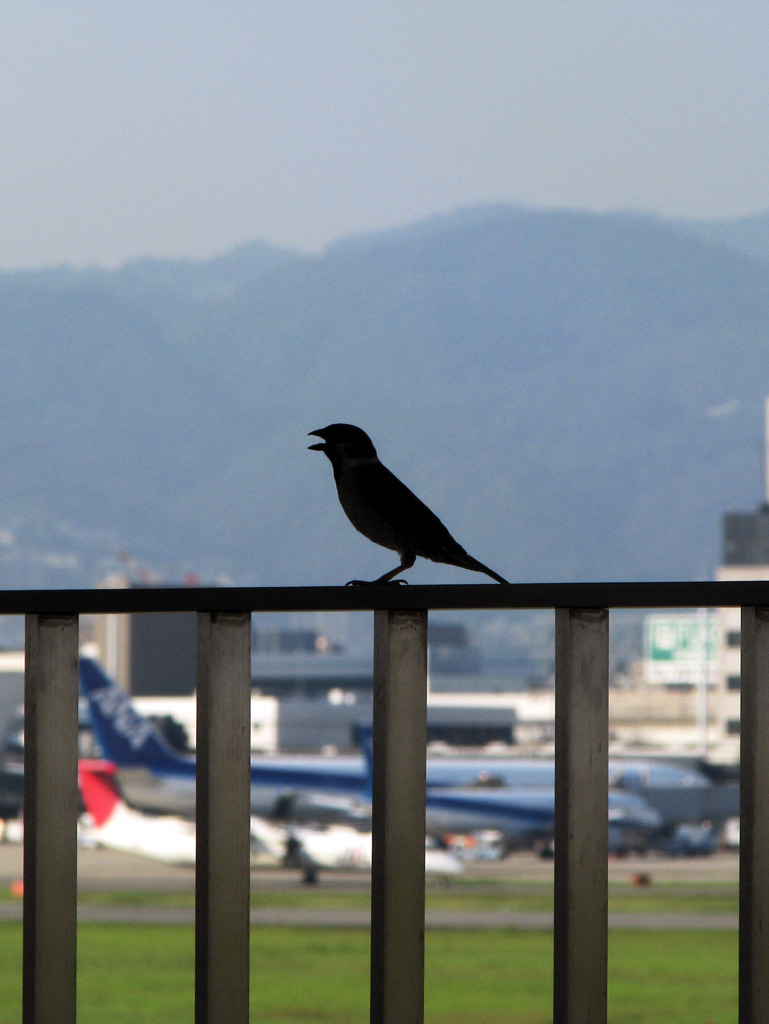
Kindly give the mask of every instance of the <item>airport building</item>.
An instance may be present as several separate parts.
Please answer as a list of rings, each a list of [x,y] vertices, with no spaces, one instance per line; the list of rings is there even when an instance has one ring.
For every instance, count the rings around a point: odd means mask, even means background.
[[[739,753],[739,609],[651,614],[646,617],[643,661],[626,680],[616,680],[610,691],[610,736],[614,753],[656,752],[737,762]],[[255,621],[252,649],[252,750],[259,753],[353,750],[356,725],[372,721],[372,665],[370,656],[358,657],[320,631],[309,627],[265,627]],[[495,677],[482,672],[482,658],[461,623],[430,623],[429,649],[428,740],[436,748],[517,748],[550,755],[554,741],[555,702],[552,685],[523,686],[516,666],[498,667]],[[182,613],[105,617],[93,622],[94,652],[106,670],[177,745],[194,748],[196,727],[195,684],[195,615]],[[720,579],[769,578],[769,509],[763,507],[755,513],[731,513],[724,517],[724,563],[717,572]],[[748,558],[766,558],[766,563],[750,564]],[[505,675],[519,679],[511,686]]]
[[[765,403],[764,480],[764,501],[753,511],[733,511],[726,514],[722,521],[722,561],[717,571],[717,580],[769,580],[769,396]],[[739,759],[741,676],[741,613],[739,608],[719,609],[719,669],[714,702],[721,748],[724,758]]]
[[[769,580],[769,498],[768,500],[753,512],[735,512],[727,514],[723,521],[723,561],[717,572],[718,580]],[[740,608],[726,608],[719,611],[720,668],[716,703],[720,734],[725,748],[733,751],[735,758],[739,756],[740,721],[740,681],[741,677],[740,648]]]
[[[255,753],[330,751],[348,751],[355,748],[355,726],[372,722],[372,656],[356,657],[315,628],[265,628],[256,626],[252,644],[252,704],[251,747]],[[115,615],[94,617],[92,651],[107,672],[134,700],[138,709],[153,719],[174,744],[194,748],[196,732],[196,619],[193,613],[157,613],[144,615]],[[436,623],[429,628],[429,655],[432,679],[441,680],[438,690],[455,689],[455,693],[440,692],[428,698],[428,743],[456,747],[512,746],[516,740],[516,702],[512,695],[471,692],[480,672],[480,654],[472,645],[464,625]],[[119,580],[109,579],[106,586],[127,585]]]

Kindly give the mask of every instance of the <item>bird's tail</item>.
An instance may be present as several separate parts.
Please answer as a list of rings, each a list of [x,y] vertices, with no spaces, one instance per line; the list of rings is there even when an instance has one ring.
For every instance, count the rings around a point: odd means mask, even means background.
[[[483,564],[479,561],[468,554],[464,552],[464,558],[455,560],[455,564],[466,569],[480,572],[486,574],[497,582],[503,584],[509,584],[507,580],[493,570]]]

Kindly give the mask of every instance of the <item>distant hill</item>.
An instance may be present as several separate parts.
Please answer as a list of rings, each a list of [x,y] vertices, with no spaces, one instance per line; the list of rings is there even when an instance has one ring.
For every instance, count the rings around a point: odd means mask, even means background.
[[[390,568],[394,557],[356,535],[338,508],[327,460],[307,450],[306,432],[340,419],[358,423],[370,432],[384,461],[431,505],[470,552],[513,580],[709,578],[720,557],[720,517],[727,508],[754,506],[762,499],[763,398],[769,391],[769,262],[730,242],[647,217],[489,207],[431,219],[405,229],[341,241],[319,257],[277,250],[255,243],[207,263],[143,260],[115,271],[62,269],[0,275],[3,374],[0,378],[3,484],[0,500],[0,586],[87,585],[114,565],[118,549],[176,579],[187,571],[254,584],[331,584]],[[469,581],[474,577],[448,567],[419,565],[408,575],[415,581]]]
[[[769,212],[730,220],[717,220],[680,222],[681,228],[688,233],[709,240],[726,244],[749,255],[764,259],[769,259]]]

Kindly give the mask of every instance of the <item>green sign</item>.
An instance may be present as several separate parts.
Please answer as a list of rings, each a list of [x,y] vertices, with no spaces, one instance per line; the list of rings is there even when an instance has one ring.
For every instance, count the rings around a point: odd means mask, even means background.
[[[686,684],[715,683],[717,678],[718,662],[718,645],[717,614],[709,612],[676,614],[656,614],[648,616],[645,621],[644,638],[645,673],[646,681],[650,683],[671,684],[682,683]]]

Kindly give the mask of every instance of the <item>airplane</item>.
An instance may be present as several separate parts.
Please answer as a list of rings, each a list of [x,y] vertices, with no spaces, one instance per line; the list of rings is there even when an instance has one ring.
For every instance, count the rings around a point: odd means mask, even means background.
[[[89,704],[94,731],[106,757],[117,764],[122,787],[130,804],[194,814],[195,757],[175,753],[152,725],[134,709],[125,693],[90,659],[80,659],[80,685]],[[264,817],[278,817],[286,808],[301,809],[306,820],[332,815],[360,826],[370,811],[372,757],[369,728],[363,727],[358,731],[366,762],[306,758],[252,759],[251,766],[252,812]],[[502,833],[505,850],[524,849],[547,843],[552,837],[554,822],[553,782],[536,785],[452,785],[445,761],[435,786],[428,765],[426,807],[426,831],[430,836],[494,829]],[[631,840],[633,848],[644,844],[660,827],[659,815],[636,793],[611,793],[609,810],[610,838],[619,851]],[[546,780],[550,770],[546,762],[535,767]],[[465,779],[470,778],[465,767],[459,764]]]
[[[115,783],[116,766],[108,761],[80,759],[78,763],[78,780],[83,803],[90,819],[90,825],[83,830],[86,837],[106,847],[146,856],[171,864],[193,866],[195,862],[196,838],[194,822],[175,816],[153,816],[145,814],[127,806]]]
[[[105,847],[144,856],[177,866],[194,866],[196,854],[196,828],[192,821],[176,816],[159,816],[147,814],[128,806],[120,793],[116,780],[116,766],[110,761],[81,759],[78,763],[78,777],[81,795],[90,822],[81,832],[81,837]],[[371,866],[372,835],[344,825],[322,828],[278,826],[252,815],[250,824],[252,854],[262,849],[283,866],[300,868],[306,882],[316,882],[319,870],[369,870]],[[446,876],[459,874],[463,867],[449,851],[427,848],[425,862],[426,871]]]
[[[172,749],[149,720],[138,713],[123,690],[91,659],[80,658],[80,687],[88,702],[93,728],[104,756],[117,765],[122,790],[130,805],[148,810],[193,815],[195,810],[196,757],[180,754]],[[251,759],[251,812],[265,818],[284,817],[295,812],[306,820],[337,820],[362,827],[370,817],[371,773],[362,759],[280,758]],[[447,822],[457,824],[445,830],[456,832],[465,827],[479,828],[490,827],[503,830],[509,848],[527,847],[552,833],[552,797],[544,790],[521,793],[510,790],[486,800],[487,793],[469,791],[463,803],[462,794],[447,789],[435,794],[428,792],[427,831],[433,835],[441,835]],[[492,809],[494,825],[485,825]]]
[[[464,789],[428,790],[426,817],[428,831],[436,835],[471,833],[488,830],[500,832],[504,854],[520,849],[537,849],[546,854],[553,840],[555,803],[554,790],[536,788],[532,789],[503,789],[483,792]],[[639,795],[610,790],[608,796],[608,847],[610,853],[621,854],[646,851],[663,828],[663,820],[660,814]],[[520,825],[525,819],[528,823],[524,830]]]
[[[291,825],[282,830],[285,842],[283,861],[286,866],[299,867],[304,871],[304,881],[310,883],[316,881],[318,870],[370,870],[372,865],[372,831],[361,832],[348,825],[338,825],[320,828],[313,828]],[[427,841],[425,848],[425,871],[429,874],[437,874],[444,878],[462,873],[463,866],[454,854]],[[270,850],[269,841],[260,831],[266,827],[277,831],[273,825],[252,817],[252,836]]]
[[[488,830],[500,832],[504,852],[508,853],[515,849],[549,849],[553,836],[555,808],[554,779],[547,785],[549,763],[525,762],[525,770],[530,784],[501,785],[495,778],[488,780],[482,770],[475,785],[453,786],[435,786],[429,779],[437,777],[427,770],[426,826],[429,833],[436,835],[471,833]],[[608,797],[608,839],[610,852],[623,853],[632,850],[645,850],[662,827],[662,817],[639,794],[610,790]],[[373,740],[371,727],[357,726],[356,738],[364,754],[369,773],[373,772]],[[541,780],[540,784],[531,784],[534,778]],[[444,772],[442,778],[449,779],[449,773]],[[457,765],[465,773],[467,766]]]
[[[122,791],[130,805],[155,812],[191,815],[195,813],[196,757],[174,751],[150,721],[138,713],[123,690],[92,659],[83,657],[79,663],[80,688],[88,703],[92,727],[105,758],[117,765]],[[270,818],[288,795],[300,796],[305,807],[314,805],[322,818],[326,803],[337,819],[346,815],[353,824],[367,817],[370,788],[359,761],[332,763],[328,760],[251,758],[251,812]]]
[[[427,784],[429,788],[481,787],[486,788],[522,787],[527,788],[554,787],[555,770],[553,758],[448,757],[434,756],[427,759]],[[696,768],[660,758],[610,758],[609,787],[643,793],[681,789],[690,794],[697,790],[714,788],[710,779]],[[149,724],[141,725],[125,694],[106,675],[95,661],[82,657],[80,664],[81,687],[87,697],[91,691],[98,705],[104,705],[105,711],[113,720],[117,730],[134,749],[143,742],[142,732]],[[320,763],[330,781],[342,791],[347,787],[357,793],[361,778],[361,763],[353,757],[337,756],[331,763],[328,758],[296,757],[281,754],[280,764],[293,772],[295,768],[307,768],[315,774]],[[255,768],[269,766],[271,774],[275,768],[275,759],[271,757],[254,757],[251,764]],[[125,764],[130,762],[123,751]]]

